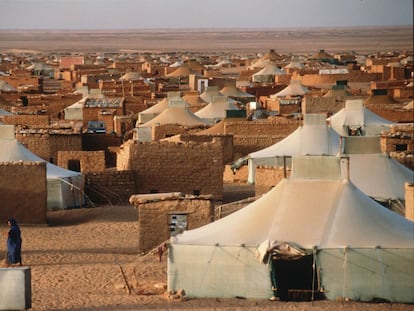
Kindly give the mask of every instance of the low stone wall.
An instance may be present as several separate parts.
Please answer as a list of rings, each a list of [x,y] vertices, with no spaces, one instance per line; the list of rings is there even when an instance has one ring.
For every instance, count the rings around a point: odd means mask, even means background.
[[[0,196],[1,200],[0,217],[0,222],[5,223],[11,217],[15,218],[19,224],[47,224],[46,214],[47,210],[47,193],[46,170],[46,162],[0,162]]]
[[[153,195],[135,195],[131,196],[129,201],[138,210],[138,244],[139,252],[148,252],[170,238],[170,234],[172,215],[186,215],[187,223],[186,229],[191,230],[207,224],[213,220],[214,214],[214,210],[213,197],[208,195],[204,196],[198,196],[184,195],[180,193],[161,193]]]

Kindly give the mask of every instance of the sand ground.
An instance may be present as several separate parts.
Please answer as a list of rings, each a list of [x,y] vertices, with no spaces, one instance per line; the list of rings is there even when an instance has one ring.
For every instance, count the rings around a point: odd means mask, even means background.
[[[273,302],[265,300],[243,299],[208,299],[192,298],[185,301],[167,299],[163,286],[167,284],[167,262],[165,254],[160,262],[155,254],[137,255],[137,212],[131,205],[121,206],[106,206],[48,212],[48,225],[40,226],[21,226],[23,242],[23,265],[31,267],[32,285],[32,311],[49,310],[196,310],[299,310],[327,311],[335,309],[344,310],[414,310],[414,305],[398,304],[374,304],[351,302],[319,301],[313,302]],[[5,242],[0,244],[0,259],[5,258]],[[246,196],[250,194],[249,189],[244,188],[241,193]],[[0,230],[5,231],[8,227],[1,225]]]
[[[362,53],[371,53],[413,49],[413,27],[361,27],[339,28],[293,28],[271,29],[164,29],[130,30],[99,30],[93,31],[79,30],[75,31],[55,30],[0,30],[0,51],[21,52],[25,51],[32,52],[42,51],[49,52],[137,52],[184,52],[189,51],[207,54],[219,52],[238,53],[252,53],[265,52],[271,49],[284,53],[303,53],[316,52],[320,49],[324,49],[329,52],[348,51],[356,51]]]

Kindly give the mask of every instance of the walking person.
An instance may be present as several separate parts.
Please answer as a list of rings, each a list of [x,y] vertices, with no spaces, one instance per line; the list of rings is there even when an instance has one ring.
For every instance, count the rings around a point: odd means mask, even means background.
[[[5,234],[7,234],[7,251],[6,262],[7,266],[16,265],[22,266],[21,249],[22,242],[20,229],[15,219],[11,218],[6,221],[9,227],[9,231]]]

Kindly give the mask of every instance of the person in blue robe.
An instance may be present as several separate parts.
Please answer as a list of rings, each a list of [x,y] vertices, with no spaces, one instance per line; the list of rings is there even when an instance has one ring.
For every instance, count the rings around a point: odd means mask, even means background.
[[[6,262],[8,266],[10,266],[16,264],[22,265],[21,250],[22,241],[21,236],[21,232],[19,227],[15,219],[11,218],[7,221],[9,228],[9,230],[7,234],[7,253]]]

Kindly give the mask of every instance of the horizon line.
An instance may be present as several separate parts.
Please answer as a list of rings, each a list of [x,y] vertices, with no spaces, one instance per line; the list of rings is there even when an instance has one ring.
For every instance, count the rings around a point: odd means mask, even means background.
[[[66,31],[64,32],[71,31],[190,31],[225,30],[231,31],[238,30],[292,30],[315,29],[331,29],[335,28],[339,29],[372,28],[404,28],[413,27],[413,25],[407,24],[401,25],[367,25],[345,26],[316,26],[276,27],[213,27],[215,26],[207,27],[178,27],[174,28],[170,27],[160,27],[138,28],[1,28],[0,26],[0,31]]]

